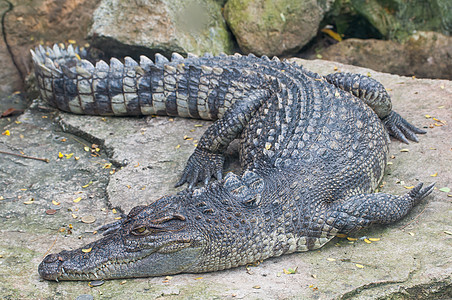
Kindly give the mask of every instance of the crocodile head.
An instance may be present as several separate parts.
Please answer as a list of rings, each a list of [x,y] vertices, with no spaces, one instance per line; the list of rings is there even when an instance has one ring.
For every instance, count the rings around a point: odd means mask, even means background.
[[[187,272],[197,263],[203,248],[206,243],[202,233],[193,224],[189,217],[184,215],[185,208],[180,201],[182,197],[178,196],[162,198],[147,206],[138,206],[132,209],[126,218],[105,227],[109,228],[104,234],[103,238],[76,250],[68,251],[47,255],[39,266],[38,270],[41,277],[48,280],[88,280],[122,278],[157,276]]]

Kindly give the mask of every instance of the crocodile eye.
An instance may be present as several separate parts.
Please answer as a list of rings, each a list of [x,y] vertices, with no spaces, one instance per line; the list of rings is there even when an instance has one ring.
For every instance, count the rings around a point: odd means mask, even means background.
[[[134,235],[140,235],[138,236],[146,234],[148,231],[146,227],[147,226],[142,226],[138,227],[132,230],[131,233]]]

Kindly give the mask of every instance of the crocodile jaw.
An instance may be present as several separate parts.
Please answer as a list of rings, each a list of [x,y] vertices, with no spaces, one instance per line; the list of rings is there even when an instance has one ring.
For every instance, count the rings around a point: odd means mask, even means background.
[[[57,253],[47,255],[38,267],[38,272],[43,279],[59,281],[62,280],[92,280],[157,276],[180,273],[190,271],[190,267],[197,262],[201,251],[201,247],[194,247],[189,243],[181,244],[176,248],[181,248],[174,252],[161,252],[162,246],[151,249],[128,251],[113,236],[108,236],[98,241],[76,250]],[[91,249],[92,250],[86,253],[81,250]],[[170,246],[174,247],[174,243]]]

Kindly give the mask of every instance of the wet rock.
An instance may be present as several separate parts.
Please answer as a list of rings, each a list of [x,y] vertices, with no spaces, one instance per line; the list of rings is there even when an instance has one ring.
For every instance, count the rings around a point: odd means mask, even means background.
[[[399,43],[395,41],[368,39],[370,40],[354,39],[348,39],[327,48],[320,53],[323,59],[366,67],[383,72],[392,73],[403,75],[420,77],[452,79],[452,37],[433,32],[420,32],[413,35],[404,43]]]
[[[151,55],[155,53],[148,48],[169,55],[173,52],[184,53],[191,52],[197,54],[208,52],[215,54],[222,52],[231,53],[232,45],[231,36],[221,15],[221,5],[218,1],[208,0],[194,0],[184,1],[170,0],[166,1],[160,0],[140,0],[136,1],[102,0],[94,15],[94,21],[90,33],[93,37],[93,44],[114,56],[132,55],[136,53]]]
[[[225,6],[224,11],[225,18],[236,38],[241,50],[247,53],[251,52],[257,55],[266,55],[270,56],[294,53],[299,50],[311,40],[316,35],[320,21],[323,19],[324,12],[328,10],[332,0],[320,1],[310,0],[304,1],[288,0],[266,1],[262,0],[256,1],[229,0]]]

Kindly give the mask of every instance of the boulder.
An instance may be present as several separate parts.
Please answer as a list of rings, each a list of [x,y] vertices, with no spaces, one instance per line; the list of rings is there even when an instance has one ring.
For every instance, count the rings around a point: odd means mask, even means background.
[[[0,61],[2,64],[2,70],[0,70],[0,76],[2,83],[0,90],[9,92],[20,89],[26,76],[31,70],[30,57],[29,50],[38,44],[51,44],[57,42],[62,42],[72,39],[84,45],[91,20],[92,13],[99,0],[92,1],[88,0],[69,0],[61,1],[41,0],[21,1],[17,0],[15,1],[10,1],[11,5],[6,5],[6,1],[3,1],[0,8],[4,15],[4,32],[1,33],[5,35],[7,44],[11,50],[14,62],[7,50],[6,45],[2,43],[0,47]]]
[[[404,43],[388,40],[380,40],[370,39],[366,40],[358,39],[348,39],[333,45],[327,48],[320,53],[324,59],[371,68],[378,71],[410,76],[414,75],[418,77],[452,79],[452,37],[443,35],[435,32],[420,32],[413,35]]]
[[[362,16],[386,38],[389,39],[404,40],[417,31],[433,31],[442,33],[448,35],[452,34],[452,1],[448,0],[434,0],[430,1],[418,0],[389,0],[385,1],[371,0],[364,1],[360,0],[340,0],[335,3],[336,8],[341,7],[340,11]]]
[[[226,4],[224,10],[224,15],[228,24],[236,38],[241,50],[246,53],[253,53],[257,55],[265,55],[269,56],[295,53],[310,41],[317,33],[320,22],[323,18],[324,12],[328,10],[332,1],[328,0],[324,1],[308,0],[303,1],[289,0],[281,0],[273,1],[261,0],[257,1],[243,0],[229,0]]]
[[[90,33],[93,38],[93,44],[110,54],[116,56],[131,55],[144,53],[150,56],[156,52],[160,52],[167,55],[176,52],[183,54],[189,52],[197,54],[208,52],[215,54],[222,52],[231,53],[233,44],[231,36],[221,15],[221,2],[212,0],[190,0],[186,1],[168,0],[141,0],[133,1],[111,0],[103,0],[94,13],[94,21]]]

